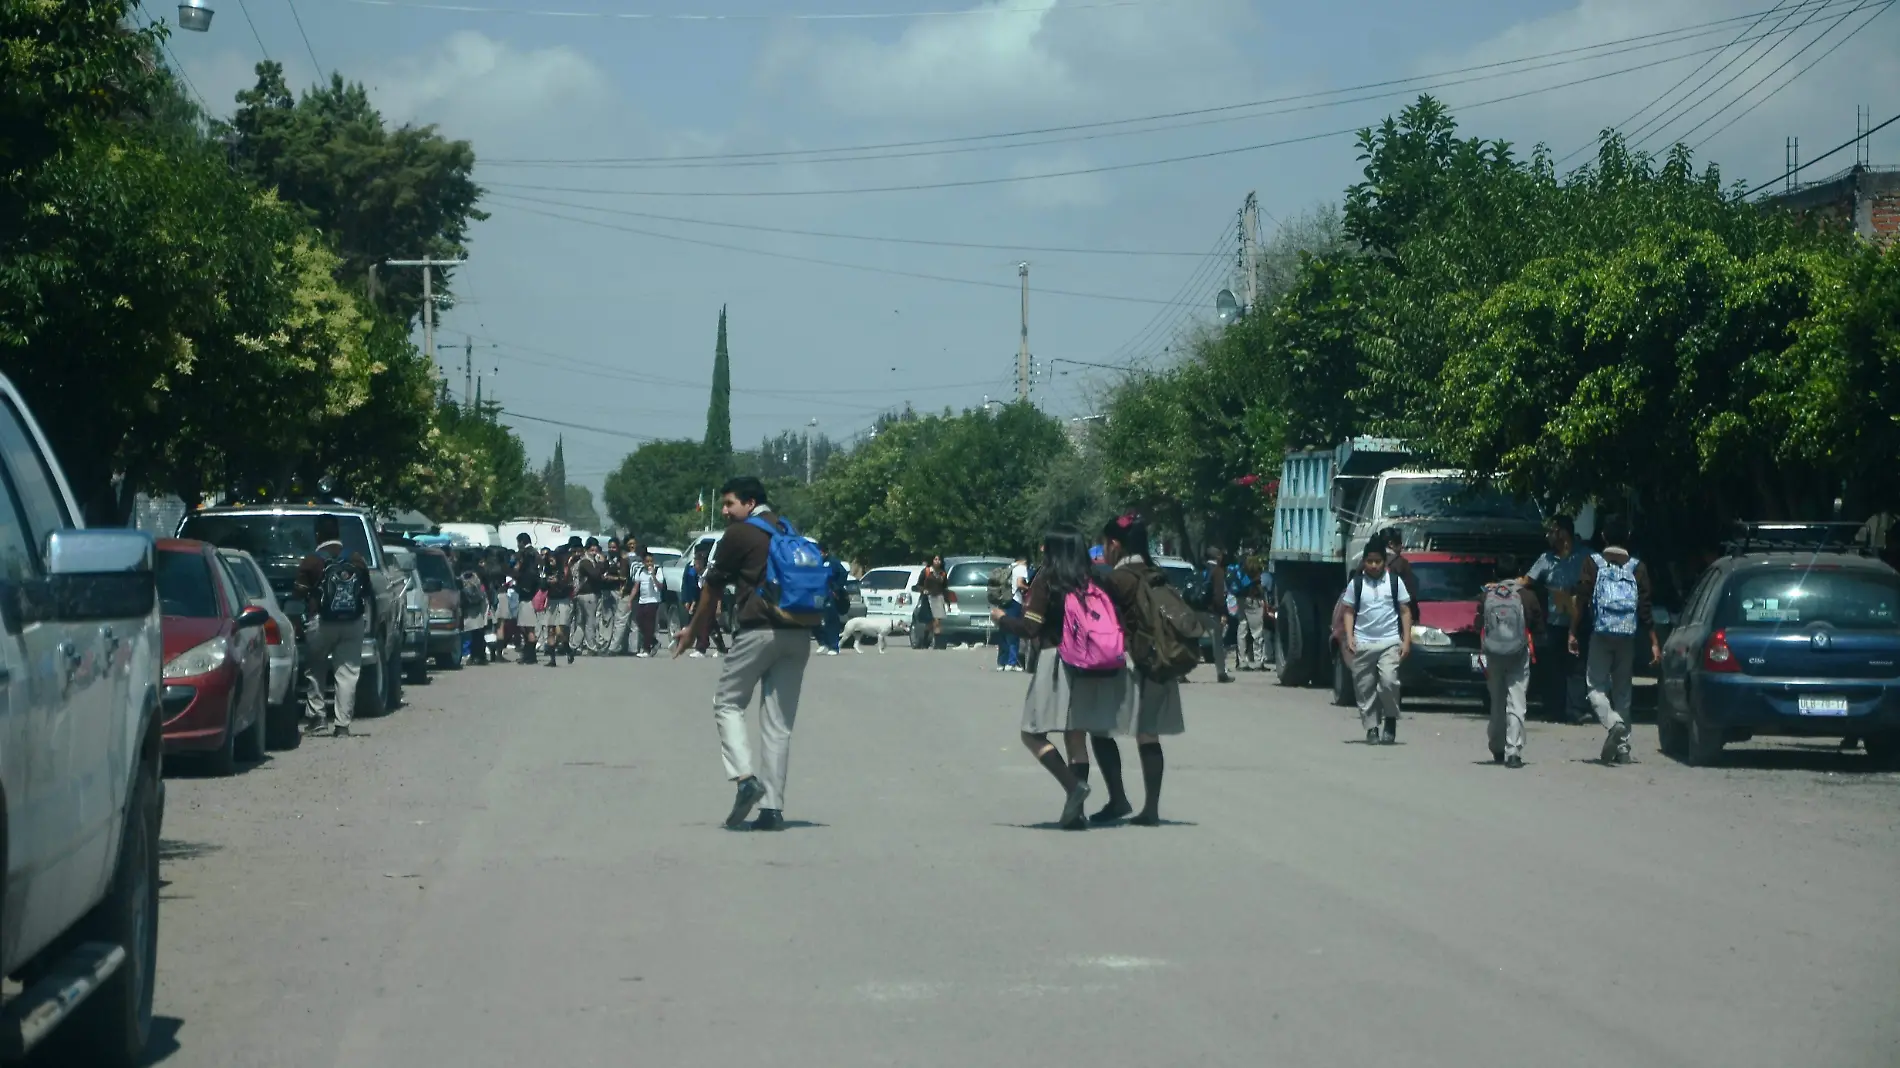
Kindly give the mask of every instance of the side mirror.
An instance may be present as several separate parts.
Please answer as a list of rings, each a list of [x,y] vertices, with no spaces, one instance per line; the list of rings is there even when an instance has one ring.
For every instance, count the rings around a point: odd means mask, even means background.
[[[238,629],[251,629],[261,627],[270,622],[270,616],[267,610],[261,607],[253,605],[242,610],[236,618],[236,625]]]
[[[130,530],[60,530],[49,535],[46,555],[49,575],[50,598],[47,613],[51,618],[71,622],[138,618],[150,615],[156,601],[152,537],[142,532]]]

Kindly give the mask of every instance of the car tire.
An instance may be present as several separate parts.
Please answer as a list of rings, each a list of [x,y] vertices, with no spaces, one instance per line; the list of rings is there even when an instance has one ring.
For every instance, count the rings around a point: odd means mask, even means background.
[[[1289,687],[1304,687],[1315,681],[1319,668],[1319,651],[1316,645],[1317,638],[1304,598],[1295,591],[1288,591],[1281,596],[1275,631],[1279,669],[1276,673],[1277,685]]]
[[[1332,702],[1337,707],[1351,707],[1356,705],[1356,696],[1350,670],[1343,655],[1343,651],[1335,650],[1332,660],[1333,667]]]
[[[1692,711],[1686,729],[1685,762],[1691,766],[1700,767],[1712,766],[1719,762],[1726,741],[1720,729],[1709,724],[1706,719]]]
[[[1677,760],[1686,760],[1689,740],[1687,727],[1665,706],[1659,704],[1656,715],[1656,723],[1659,748],[1664,755]]]
[[[363,668],[358,685],[357,703],[354,712],[355,716],[374,717],[384,715],[390,707],[385,668],[387,662],[383,661]]]
[[[460,657],[453,653],[443,653],[434,655],[434,664],[436,669],[442,671],[459,670],[461,666]]]
[[[268,707],[264,700],[268,693],[260,692],[256,700],[257,705],[252,722],[234,741],[233,754],[236,760],[249,763],[265,760],[267,749]]]
[[[159,916],[159,783],[155,765],[139,769],[131,798],[116,870],[108,896],[78,925],[79,939],[123,946],[127,957],[111,978],[76,1010],[75,1017],[62,1027],[55,1040],[72,1042],[75,1056],[58,1062],[108,1068],[124,1068],[143,1063],[152,1028]]]
[[[404,701],[403,688],[403,673],[399,670],[385,670],[383,673],[390,687],[384,709],[391,711],[401,707]],[[382,663],[387,664],[400,661],[400,645],[392,645],[385,649],[382,658]]]
[[[266,745],[273,750],[285,751],[297,749],[301,743],[300,719],[302,707],[293,695],[280,705],[268,706],[266,710]]]
[[[428,681],[429,667],[429,660],[425,657],[419,657],[415,660],[404,664],[404,682],[410,685],[422,685]]]
[[[1890,734],[1886,735],[1871,735],[1864,738],[1863,743],[1869,760],[1878,770],[1900,770],[1900,736]]]
[[[206,758],[207,770],[214,776],[222,777],[234,774],[237,764],[238,733],[236,726],[241,700],[244,696],[241,690],[232,701],[227,712],[225,729],[218,749],[208,754]]]

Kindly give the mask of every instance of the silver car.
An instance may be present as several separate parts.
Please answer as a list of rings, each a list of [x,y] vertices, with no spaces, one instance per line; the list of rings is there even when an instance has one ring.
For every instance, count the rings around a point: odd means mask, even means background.
[[[956,643],[988,644],[994,628],[989,612],[988,587],[990,574],[999,567],[1008,568],[1014,564],[1014,559],[990,556],[954,556],[945,558],[949,591],[947,613],[942,622],[941,633],[945,644]]]
[[[416,554],[405,546],[385,544],[381,547],[393,566],[400,569],[406,579],[402,595],[403,610],[401,656],[405,682],[418,685],[427,681],[429,670],[429,643],[427,598]]]
[[[219,553],[236,588],[240,590],[248,605],[264,608],[271,618],[264,630],[267,646],[269,679],[266,715],[266,743],[272,747],[291,747],[299,740],[298,727],[299,670],[298,647],[292,622],[275,595],[263,570],[247,551],[220,548]]]

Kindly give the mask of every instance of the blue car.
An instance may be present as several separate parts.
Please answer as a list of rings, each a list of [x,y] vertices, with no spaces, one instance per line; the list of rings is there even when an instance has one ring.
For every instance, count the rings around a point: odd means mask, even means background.
[[[1765,736],[1841,739],[1860,738],[1876,767],[1900,768],[1900,573],[1876,559],[1849,551],[1743,548],[1711,566],[1695,588],[1664,647],[1657,718],[1660,747],[1667,754],[1699,767],[1717,761],[1725,744]]]

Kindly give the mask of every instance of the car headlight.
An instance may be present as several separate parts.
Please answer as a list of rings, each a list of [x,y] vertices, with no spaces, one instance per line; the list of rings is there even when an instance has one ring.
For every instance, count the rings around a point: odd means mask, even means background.
[[[428,614],[429,622],[453,622],[454,614],[451,610],[441,609],[431,609]]]
[[[1415,644],[1430,647],[1449,647],[1454,643],[1446,633],[1435,627],[1420,625],[1415,625],[1412,629],[1412,639]]]
[[[217,637],[183,652],[167,661],[163,669],[163,678],[168,679],[191,677],[208,674],[220,668],[229,657],[229,643],[225,637]]]

